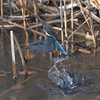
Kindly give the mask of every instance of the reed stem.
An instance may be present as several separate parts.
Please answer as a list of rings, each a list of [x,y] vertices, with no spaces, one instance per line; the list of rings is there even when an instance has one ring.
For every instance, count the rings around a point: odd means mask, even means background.
[[[61,30],[62,28],[61,33],[62,45],[63,46],[64,46],[64,42],[63,29],[63,15],[62,4],[62,0],[60,0],[60,12],[61,24]]]
[[[71,0],[71,28],[73,32],[73,0]],[[71,50],[73,53],[73,44],[71,46]],[[73,42],[73,34],[71,39],[72,41]]]
[[[92,17],[91,12],[90,0],[87,0],[88,4],[89,13],[90,17],[90,24],[92,36],[93,37],[94,47],[96,47],[96,42],[95,38],[93,25],[93,21]]]
[[[10,31],[11,41],[11,47],[12,59],[13,71],[13,76],[14,74],[13,78],[17,78],[17,73],[16,64],[15,55],[14,44],[13,35],[13,31]]]

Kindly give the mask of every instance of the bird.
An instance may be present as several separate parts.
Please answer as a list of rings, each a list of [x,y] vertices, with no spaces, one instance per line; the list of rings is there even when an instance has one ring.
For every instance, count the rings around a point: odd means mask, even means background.
[[[61,52],[66,55],[68,55],[60,44],[56,39],[54,35],[53,36],[53,32],[49,25],[44,24],[42,20],[38,17],[39,20],[43,26],[43,31],[46,36],[46,40],[38,42],[39,43],[34,43],[30,45],[26,46],[26,48],[31,50],[32,51],[46,52],[55,52],[53,51],[57,52]]]

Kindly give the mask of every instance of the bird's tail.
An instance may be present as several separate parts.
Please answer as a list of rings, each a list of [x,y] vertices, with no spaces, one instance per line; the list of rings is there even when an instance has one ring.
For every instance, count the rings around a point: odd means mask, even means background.
[[[68,55],[63,48],[58,41],[56,41],[58,46],[58,51],[60,51],[65,54]]]

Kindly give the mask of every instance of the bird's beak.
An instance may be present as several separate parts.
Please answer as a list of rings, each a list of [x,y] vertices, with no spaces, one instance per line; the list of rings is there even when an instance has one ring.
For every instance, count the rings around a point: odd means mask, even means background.
[[[44,26],[45,24],[42,22],[40,18],[38,18],[42,25]]]

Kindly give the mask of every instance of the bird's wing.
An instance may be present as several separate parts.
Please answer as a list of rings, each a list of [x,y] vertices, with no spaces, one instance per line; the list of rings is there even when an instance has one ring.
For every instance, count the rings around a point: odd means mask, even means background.
[[[26,48],[31,50],[34,51],[47,52],[53,52],[53,49],[51,45],[48,41],[48,39],[45,40],[31,45],[26,46]]]

